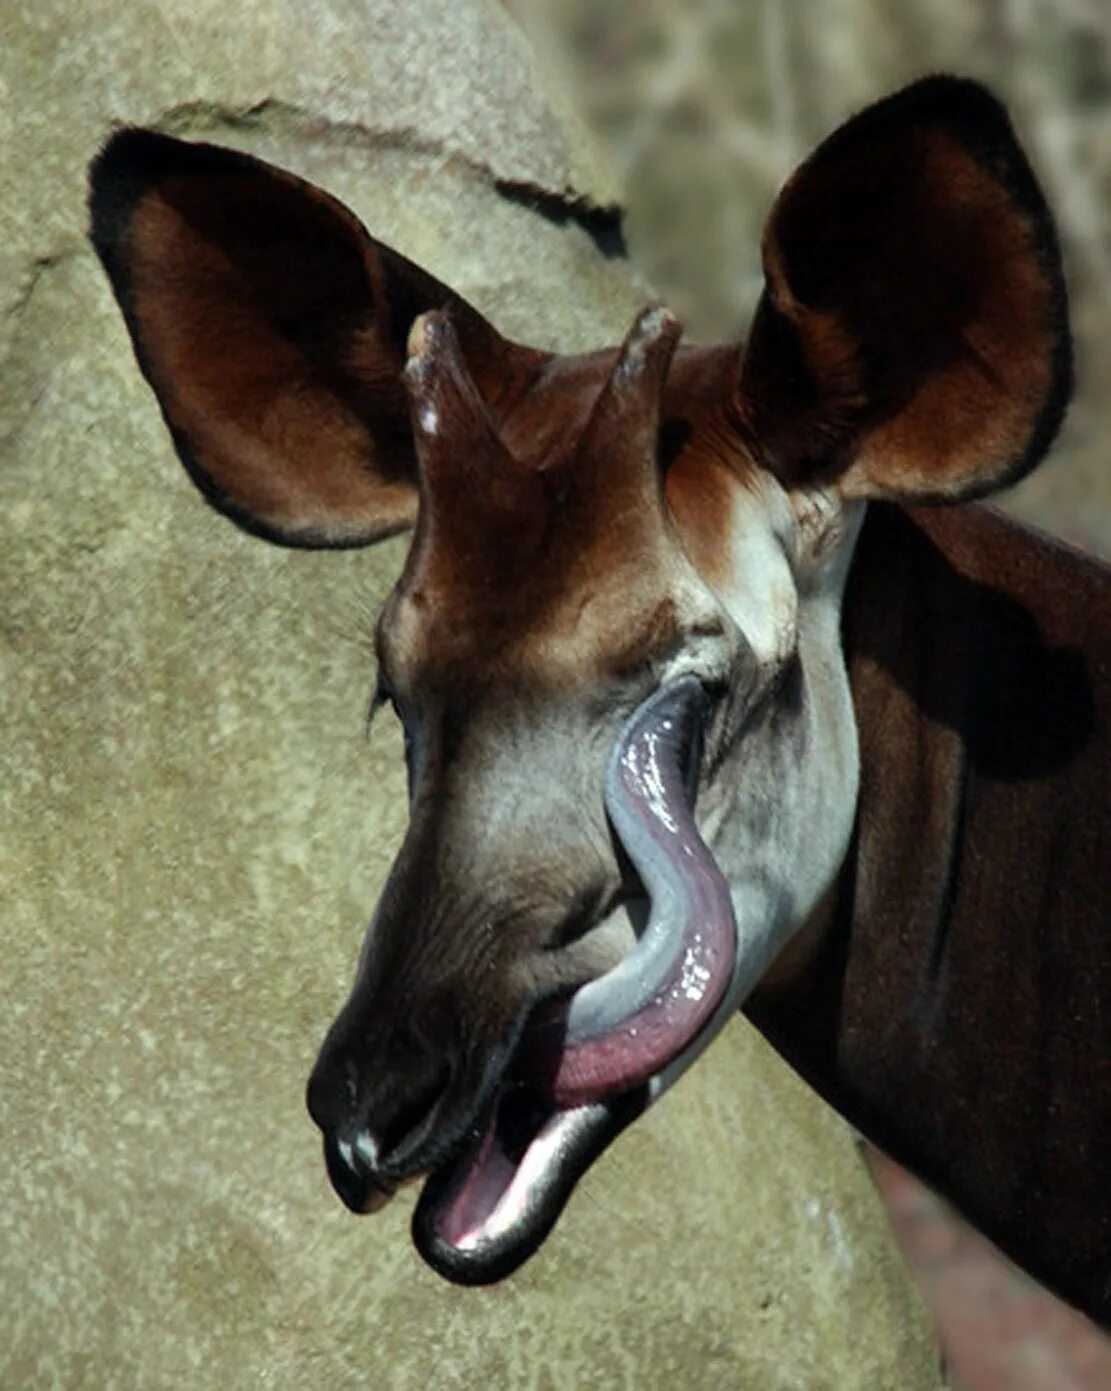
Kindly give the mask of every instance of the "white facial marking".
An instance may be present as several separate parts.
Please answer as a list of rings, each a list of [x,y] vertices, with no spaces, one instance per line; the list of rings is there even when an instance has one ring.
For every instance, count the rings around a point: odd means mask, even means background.
[[[772,484],[756,490],[739,486],[733,490],[728,540],[731,563],[724,582],[719,582],[717,590],[719,598],[746,638],[761,667],[776,668],[792,653],[795,643],[799,590],[784,546],[791,525],[783,494]]]

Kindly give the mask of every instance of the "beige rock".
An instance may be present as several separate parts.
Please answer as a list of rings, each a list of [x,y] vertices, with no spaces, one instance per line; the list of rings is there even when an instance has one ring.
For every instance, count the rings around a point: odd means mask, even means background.
[[[615,339],[645,296],[620,260],[605,260],[575,217],[554,221],[498,190],[497,180],[603,206],[614,192],[504,12],[488,3],[85,3],[21,0],[4,8],[0,108],[3,154],[0,416],[0,861],[4,1004],[0,1012],[0,1385],[6,1388],[424,1388],[730,1387],[913,1391],[939,1384],[933,1345],[849,1136],[741,1021],[690,1078],[594,1169],[543,1252],[513,1280],[488,1292],[450,1288],[418,1262],[407,1236],[408,1199],[373,1220],[348,1217],[329,1191],[301,1094],[319,1039],[343,996],[370,906],[403,828],[404,804],[398,736],[384,719],[366,739],[370,619],[403,554],[403,542],[341,555],[284,552],[242,535],[203,505],[180,469],[83,232],[83,168],[113,122],[136,121],[246,147],[320,182],[353,205],[371,228],[471,296],[509,331],[562,347]]]

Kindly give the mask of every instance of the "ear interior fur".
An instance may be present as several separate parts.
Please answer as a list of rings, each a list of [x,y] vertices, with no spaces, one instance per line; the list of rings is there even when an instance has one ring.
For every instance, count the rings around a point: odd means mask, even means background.
[[[400,379],[409,324],[423,310],[449,309],[479,385],[505,393],[543,357],[505,342],[478,313],[438,281],[370,237],[351,211],[317,187],[241,153],[128,128],[111,140],[90,169],[91,235],[124,312],[142,370],[155,390],[180,456],[208,500],[248,530],[287,545],[363,545],[412,524],[416,509],[415,464],[407,405]]]
[[[1072,383],[1066,293],[1052,218],[1002,106],[977,83],[931,77],[868,109],[832,135],[789,181],[773,209],[763,241],[767,285],[755,318],[735,405],[744,432],[764,460],[788,483],[838,478],[847,496],[953,500],[982,494],[1016,481],[1042,457],[1060,423]]]

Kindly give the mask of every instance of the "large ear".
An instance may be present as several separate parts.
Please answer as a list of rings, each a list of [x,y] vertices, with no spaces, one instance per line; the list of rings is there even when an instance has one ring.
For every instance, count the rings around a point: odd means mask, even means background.
[[[985,89],[970,81],[940,77],[923,80],[858,115],[826,140],[785,186],[771,214],[763,244],[767,285],[757,311],[735,402],[743,428],[763,460],[788,483],[837,478],[846,496],[952,500],[985,493],[1015,481],[1040,460],[1058,427],[1072,386],[1066,288],[1052,218],[1002,106]]]
[[[114,136],[90,169],[91,236],[125,315],[139,362],[159,401],[181,459],[209,501],[249,531],[292,546],[363,545],[410,525],[416,513],[416,470],[406,398],[400,381],[412,319],[425,310],[448,309],[478,389],[501,403],[521,392],[545,356],[507,342],[472,308],[428,274],[370,237],[352,212],[322,190],[242,153],[128,128]]]

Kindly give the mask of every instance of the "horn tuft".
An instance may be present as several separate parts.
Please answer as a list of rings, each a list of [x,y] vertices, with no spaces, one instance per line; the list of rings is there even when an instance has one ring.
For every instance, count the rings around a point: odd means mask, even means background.
[[[618,386],[630,385],[641,380],[648,370],[663,367],[659,374],[661,385],[672,353],[681,333],[681,325],[675,316],[664,306],[649,306],[640,313],[625,341],[613,374],[614,384]]]
[[[673,354],[682,332],[680,323],[664,306],[652,305],[641,311],[626,337],[610,375],[600,393],[577,449],[576,482],[581,492],[602,490],[608,495],[646,489],[658,494],[657,461],[661,398]]]

